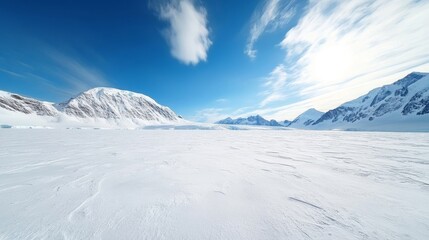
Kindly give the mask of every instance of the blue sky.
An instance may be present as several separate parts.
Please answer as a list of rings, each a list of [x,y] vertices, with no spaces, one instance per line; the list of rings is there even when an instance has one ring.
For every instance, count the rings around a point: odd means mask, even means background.
[[[93,87],[106,86],[144,93],[189,119],[199,121],[213,121],[229,116],[233,117],[260,114],[268,118],[289,119],[312,107],[325,111],[381,85],[391,83],[411,71],[429,71],[429,47],[427,43],[429,15],[429,1],[401,0],[363,0],[347,1],[329,0],[311,1],[261,0],[237,1],[219,0],[107,1],[33,1],[8,0],[0,2],[0,89],[50,101],[64,101],[80,92]]]

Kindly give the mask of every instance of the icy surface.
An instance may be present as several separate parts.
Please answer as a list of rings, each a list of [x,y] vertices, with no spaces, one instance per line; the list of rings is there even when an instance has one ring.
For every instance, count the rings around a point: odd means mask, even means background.
[[[403,133],[296,131],[221,131],[185,130],[181,131],[143,130],[65,130],[33,129],[0,129],[0,239],[237,239],[429,239],[429,133]]]

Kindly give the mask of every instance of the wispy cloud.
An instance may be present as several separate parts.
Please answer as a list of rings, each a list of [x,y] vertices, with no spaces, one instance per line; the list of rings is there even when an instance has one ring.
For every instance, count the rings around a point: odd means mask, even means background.
[[[77,91],[73,89],[64,88],[60,87],[52,81],[51,81],[46,78],[34,73],[26,73],[26,79],[37,82],[38,85],[42,86],[46,89],[48,89],[56,95],[63,97],[71,97],[72,95],[77,93]]]
[[[272,102],[282,100],[286,97],[284,91],[284,87],[286,83],[287,77],[287,75],[284,64],[280,64],[273,70],[265,80],[264,87],[267,88],[262,94],[266,96],[265,97],[260,104],[260,107],[263,107]]]
[[[52,71],[50,72],[68,85],[71,91],[75,92],[79,92],[87,90],[94,87],[102,87],[109,86],[109,83],[101,72],[95,68],[81,62],[76,59],[70,57],[56,51],[51,51],[47,52],[53,61]]]
[[[17,78],[30,88],[36,86],[52,93],[57,97],[69,97],[80,92],[85,91],[91,88],[96,87],[110,86],[110,85],[103,73],[92,65],[80,60],[76,57],[71,55],[67,55],[63,52],[53,48],[45,44],[40,44],[35,48],[35,52],[40,60],[28,63],[15,59],[9,60],[7,67],[0,67],[0,75],[3,73],[13,77]]]
[[[218,103],[222,104],[228,102],[228,99],[224,98],[218,98],[220,99],[216,99],[215,102]]]
[[[251,23],[251,27],[245,51],[245,55],[246,54],[252,59],[256,58],[257,50],[253,47],[259,38],[265,31],[269,30],[273,31],[278,28],[282,26],[290,20],[294,16],[295,12],[294,8],[292,7],[294,2],[293,0],[264,0],[263,6],[257,9],[254,13],[252,17]]]
[[[229,116],[225,113],[225,110],[227,109],[219,108],[207,108],[200,110],[193,116],[192,116],[190,120],[198,122],[205,122],[212,123],[225,118]]]
[[[230,117],[234,118],[246,116],[247,117],[249,112],[255,107],[244,107],[237,109],[233,110],[230,108],[205,108],[198,111],[197,111],[195,115],[190,118],[190,120],[200,122],[214,123],[214,122]]]
[[[21,74],[17,73],[13,71],[8,70],[3,68],[0,68],[0,72],[2,72],[12,76],[20,78],[24,78],[25,77]]]
[[[286,84],[277,88],[279,93],[288,93],[288,98],[300,100],[286,106],[271,108],[262,108],[255,110],[277,118],[291,118],[311,107],[324,111],[331,109],[342,103],[353,99],[376,87],[391,83],[412,71],[429,71],[429,46],[427,42],[429,31],[427,24],[429,20],[429,1],[399,0],[370,0],[348,1],[326,0],[311,0],[308,9],[301,18],[298,24],[287,32],[280,45],[286,50],[285,60],[272,71],[276,73],[281,65],[288,79]],[[277,91],[271,90],[270,98],[265,98],[260,105],[265,106],[272,99],[278,99]],[[267,79],[274,77],[272,72]]]
[[[207,57],[207,53],[212,43],[209,37],[209,30],[207,25],[208,23],[206,10],[202,6],[196,7],[194,2],[190,0],[173,0],[160,7],[159,14],[160,18],[169,22],[169,28],[164,32],[171,48],[171,54],[180,61],[186,64],[191,64],[195,65],[201,61],[206,61]]]

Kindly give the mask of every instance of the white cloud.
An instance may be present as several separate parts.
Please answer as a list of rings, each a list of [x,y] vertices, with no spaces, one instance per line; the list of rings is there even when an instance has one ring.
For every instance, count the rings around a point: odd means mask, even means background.
[[[278,92],[288,92],[288,99],[297,99],[294,103],[278,108],[271,108],[258,109],[261,114],[266,113],[278,119],[291,118],[311,107],[324,111],[334,108],[343,103],[366,93],[373,88],[394,82],[412,71],[429,71],[429,46],[428,42],[429,32],[427,25],[429,21],[429,1],[401,0],[363,0],[349,1],[327,0],[311,0],[307,11],[303,15],[296,26],[288,31],[281,43],[286,52],[285,60],[282,64],[288,78],[288,84],[283,86]],[[268,102],[266,98],[261,102],[262,107]]]
[[[207,57],[207,53],[212,43],[209,37],[209,31],[207,25],[206,10],[202,7],[196,8],[191,0],[178,0],[176,1],[171,1],[167,4],[161,7],[160,12],[160,18],[169,22],[169,27],[166,31],[166,36],[171,48],[171,54],[176,58],[186,64],[196,64],[200,61],[206,61]]]
[[[252,59],[256,58],[257,50],[253,47],[259,38],[268,28],[272,31],[282,26],[289,21],[292,16],[294,15],[294,11],[292,7],[294,1],[278,0],[265,0],[261,9],[257,9],[254,13],[251,22],[251,27],[245,51],[245,53]]]
[[[264,94],[266,96],[260,104],[261,108],[272,102],[282,100],[286,97],[283,91],[284,91],[284,87],[286,83],[287,78],[287,74],[285,70],[285,67],[282,63],[275,68],[265,80],[264,86],[269,89],[263,92],[263,96]]]

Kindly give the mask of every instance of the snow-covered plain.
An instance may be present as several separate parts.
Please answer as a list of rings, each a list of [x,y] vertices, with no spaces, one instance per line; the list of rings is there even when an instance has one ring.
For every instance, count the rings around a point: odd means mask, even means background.
[[[0,239],[301,239],[429,239],[429,133],[402,133],[251,130],[247,131],[161,130],[98,130],[0,129]]]

